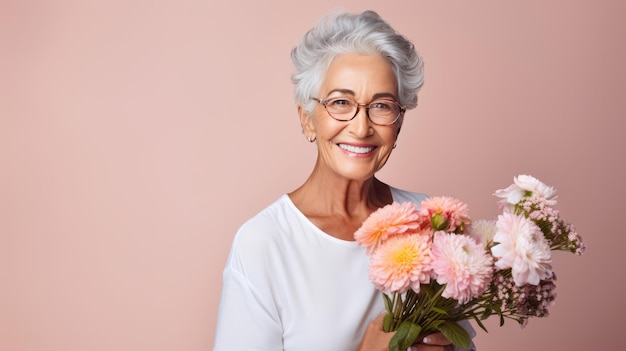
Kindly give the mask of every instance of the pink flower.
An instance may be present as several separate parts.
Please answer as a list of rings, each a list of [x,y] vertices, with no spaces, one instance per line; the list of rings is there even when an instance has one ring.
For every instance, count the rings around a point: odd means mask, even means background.
[[[538,285],[540,280],[548,278],[552,276],[551,265],[551,252],[550,247],[539,227],[533,222],[523,216],[519,216],[511,213],[506,212],[499,216],[496,223],[497,231],[494,237],[494,242],[498,243],[490,249],[494,257],[499,258],[494,265],[500,269],[506,269],[511,268],[511,272],[515,283],[519,286],[526,284]]]
[[[488,288],[493,272],[493,259],[482,245],[469,236],[440,231],[435,233],[431,251],[432,263],[432,271],[436,278],[438,284],[446,284],[442,297],[452,298],[463,304],[481,295]]]
[[[415,233],[419,228],[419,215],[416,207],[412,202],[398,203],[394,202],[375,211],[366,219],[358,230],[354,234],[357,243],[361,246],[367,247],[367,254],[370,255],[386,240],[393,235],[407,233]]]
[[[520,175],[514,178],[514,183],[505,189],[497,190],[494,195],[501,198],[500,204],[504,206],[509,205],[515,205],[529,192],[533,194],[537,194],[541,197],[545,199],[547,205],[552,206],[556,205],[556,189],[547,185],[535,178],[529,175]]]
[[[430,238],[419,234],[409,234],[411,235],[392,236],[377,249],[370,258],[369,277],[378,289],[386,293],[404,293],[410,288],[416,292],[419,292],[421,283],[427,284],[430,280]]]
[[[472,223],[469,214],[469,210],[466,204],[457,199],[450,197],[441,196],[439,197],[431,197],[422,201],[420,205],[419,212],[422,217],[422,227],[428,227],[432,226],[435,231],[440,230],[444,230],[449,232],[462,231],[464,227]]]

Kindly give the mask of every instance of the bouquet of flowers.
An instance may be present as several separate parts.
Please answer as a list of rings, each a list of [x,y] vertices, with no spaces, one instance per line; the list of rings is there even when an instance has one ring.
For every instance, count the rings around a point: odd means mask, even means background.
[[[405,350],[416,341],[419,336],[439,331],[457,347],[468,348],[471,342],[469,335],[457,322],[471,318],[486,331],[482,321],[493,315],[500,316],[500,326],[507,317],[525,326],[529,317],[545,317],[554,301],[555,275],[551,266],[551,254],[553,250],[569,251],[579,255],[584,252],[585,246],[573,226],[562,219],[556,208],[556,190],[529,175],[519,175],[508,188],[496,191],[502,213],[494,220],[471,220],[467,205],[454,197],[428,197],[418,206],[412,203],[392,203],[372,213],[355,233],[357,244],[366,247],[370,259],[369,276],[374,285],[382,292],[387,313],[382,326],[386,332],[396,331],[388,346],[391,351]]]

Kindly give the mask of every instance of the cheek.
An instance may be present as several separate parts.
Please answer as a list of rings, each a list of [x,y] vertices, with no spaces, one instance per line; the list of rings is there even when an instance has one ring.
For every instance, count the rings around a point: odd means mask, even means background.
[[[396,128],[391,129],[384,134],[383,133],[383,138],[389,143],[394,143],[397,139],[399,132],[399,130],[400,129]]]
[[[395,132],[396,132],[396,138],[399,134],[402,126],[403,119],[400,119],[400,120],[397,125]]]
[[[331,139],[340,133],[347,126],[344,124],[340,124],[335,121],[328,118],[321,118],[316,120],[314,125],[316,132],[318,136],[322,136],[326,139]]]

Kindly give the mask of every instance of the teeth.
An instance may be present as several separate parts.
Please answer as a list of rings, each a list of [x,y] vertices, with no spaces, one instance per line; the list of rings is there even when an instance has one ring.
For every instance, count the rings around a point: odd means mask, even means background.
[[[354,153],[356,153],[363,154],[368,153],[375,149],[376,148],[372,146],[370,147],[361,147],[343,144],[339,144],[338,146],[344,150]]]

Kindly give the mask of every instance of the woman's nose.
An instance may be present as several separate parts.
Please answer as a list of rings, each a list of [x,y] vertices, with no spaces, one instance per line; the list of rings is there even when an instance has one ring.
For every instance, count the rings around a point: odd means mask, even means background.
[[[371,121],[369,120],[367,106],[358,106],[357,114],[350,122],[351,131],[358,137],[362,138],[368,136],[370,132],[371,126]]]

